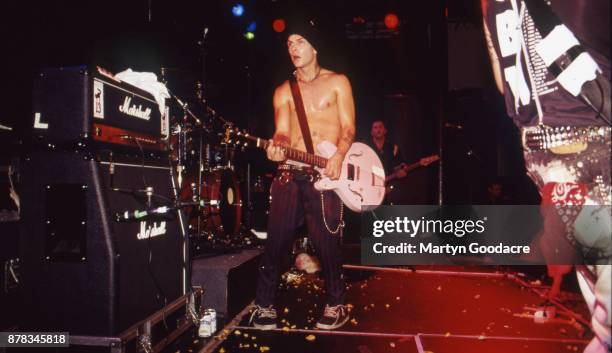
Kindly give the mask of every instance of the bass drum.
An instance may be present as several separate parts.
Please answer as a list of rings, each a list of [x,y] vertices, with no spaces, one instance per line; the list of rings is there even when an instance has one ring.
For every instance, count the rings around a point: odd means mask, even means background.
[[[242,208],[242,201],[241,197],[240,186],[236,177],[231,169],[223,169],[210,172],[206,175],[202,191],[203,199],[208,206],[205,207],[204,221],[206,228],[211,230],[213,234],[228,237],[239,235],[241,230]]]
[[[185,212],[188,216],[189,231],[192,236],[217,237],[222,237],[226,238],[240,233],[241,228],[242,206],[241,194],[238,182],[232,170],[228,169],[224,169],[205,173],[202,178],[202,184],[200,190],[200,199],[193,196],[197,194],[197,183],[194,178],[189,176],[184,179],[180,199],[186,202],[201,202],[204,206],[198,207],[196,206],[186,207]]]
[[[235,153],[235,149],[233,146],[225,145],[206,145],[204,154],[206,163],[209,171],[215,171],[227,169],[232,169],[234,165]]]

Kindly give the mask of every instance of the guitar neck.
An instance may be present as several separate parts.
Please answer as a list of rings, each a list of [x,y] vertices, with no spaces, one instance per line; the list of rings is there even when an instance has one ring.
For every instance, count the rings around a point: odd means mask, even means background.
[[[408,167],[403,168],[406,172],[410,172],[411,171],[419,168],[420,166],[421,168],[421,163],[419,162],[417,162],[412,164],[407,166]]]
[[[407,172],[409,172],[418,168],[421,167],[421,163],[419,162],[415,162],[417,163],[414,163],[405,167],[399,168]],[[397,172],[394,172],[385,178],[385,182],[388,182],[393,180],[397,178]]]
[[[294,148],[288,147],[283,147],[287,159],[311,165],[316,167],[325,168],[327,162],[327,158],[320,156],[315,155],[304,151],[298,150]],[[270,141],[258,137],[245,134],[243,137],[254,142],[257,147],[265,149],[270,145]]]

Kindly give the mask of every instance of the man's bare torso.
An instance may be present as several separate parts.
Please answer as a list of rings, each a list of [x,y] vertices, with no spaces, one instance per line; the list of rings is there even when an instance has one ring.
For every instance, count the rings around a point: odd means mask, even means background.
[[[339,75],[328,70],[322,70],[316,79],[307,83],[298,81],[306,114],[315,150],[317,145],[324,140],[337,144],[340,137],[341,128],[338,111],[336,81]],[[287,101],[290,106],[289,131],[289,136],[291,143],[291,147],[301,150],[306,151],[303,137],[301,131],[289,83],[288,80],[281,85],[282,94],[287,97]]]

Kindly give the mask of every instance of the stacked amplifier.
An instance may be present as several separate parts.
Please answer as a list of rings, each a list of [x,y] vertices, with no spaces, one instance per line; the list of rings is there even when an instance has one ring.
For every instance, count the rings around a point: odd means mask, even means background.
[[[175,198],[174,180],[167,156],[168,119],[160,110],[152,94],[117,80],[98,69],[77,67],[48,69],[35,78],[33,94],[33,132],[35,143],[23,164],[22,216],[21,237],[23,282],[27,300],[23,326],[30,331],[64,331],[74,335],[114,336],[185,294],[187,284],[184,230],[181,212],[172,211],[156,218],[143,218],[128,222],[118,222],[115,215],[127,211],[144,210],[165,205]]]
[[[98,146],[108,145],[114,148],[125,146],[134,148],[161,151],[167,150],[167,142],[169,130],[169,121],[166,114],[161,114],[157,103],[151,94],[131,85],[116,79],[101,69],[87,69],[87,67],[45,69],[34,80],[33,102],[34,120],[33,129],[35,137],[43,142],[48,142],[59,148],[71,147],[73,143],[86,142],[93,143]]]

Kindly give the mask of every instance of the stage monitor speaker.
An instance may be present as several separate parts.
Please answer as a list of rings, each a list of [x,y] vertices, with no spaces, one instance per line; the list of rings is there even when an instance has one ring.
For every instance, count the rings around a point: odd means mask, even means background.
[[[244,250],[234,253],[196,258],[192,262],[192,271],[191,282],[193,286],[200,286],[206,289],[206,294],[203,298],[203,306],[207,308],[214,308],[219,316],[229,320],[237,314],[254,299],[255,295],[261,251],[256,249],[251,250]]]
[[[28,331],[68,332],[72,335],[116,335],[184,294],[186,284],[185,275],[184,241],[181,215],[176,211],[163,218],[145,219],[133,222],[115,222],[115,213],[146,209],[148,200],[143,190],[152,186],[151,207],[167,204],[173,198],[171,173],[167,160],[115,159],[111,168],[107,151],[100,151],[98,155],[76,152],[36,151],[24,163],[21,195],[22,199],[22,224],[21,231],[23,284],[26,295],[26,309],[23,328]],[[111,185],[121,190],[111,191]]]

